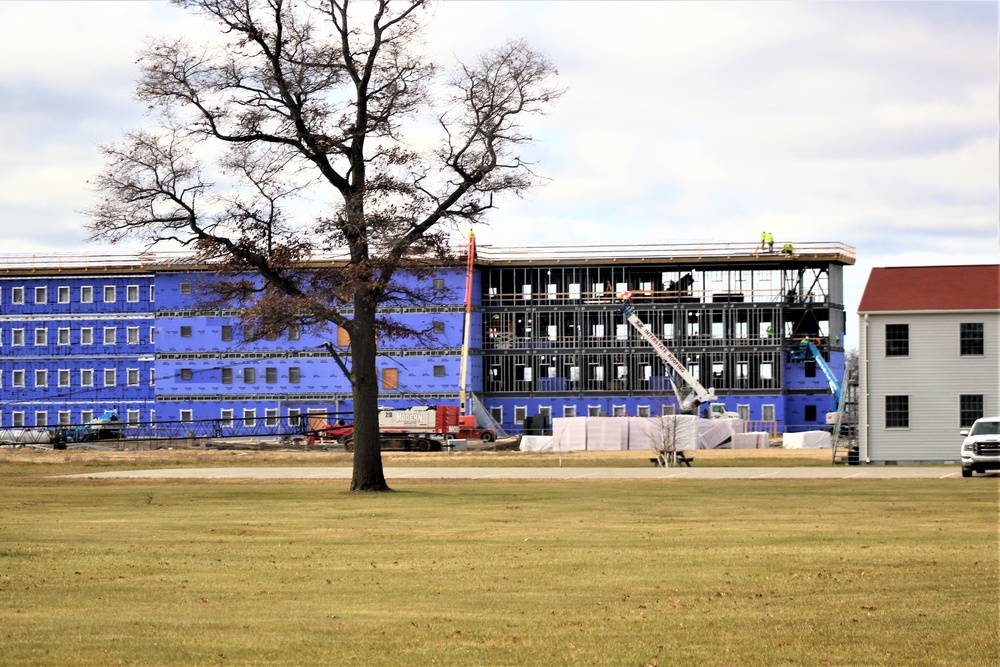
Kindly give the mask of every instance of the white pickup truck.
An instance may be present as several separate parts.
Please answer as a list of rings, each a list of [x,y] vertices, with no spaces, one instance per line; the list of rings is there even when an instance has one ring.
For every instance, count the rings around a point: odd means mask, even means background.
[[[970,429],[961,429],[959,433],[965,437],[961,448],[962,470],[962,477],[971,477],[974,472],[981,472],[1000,469],[1000,417],[986,417],[976,420]]]

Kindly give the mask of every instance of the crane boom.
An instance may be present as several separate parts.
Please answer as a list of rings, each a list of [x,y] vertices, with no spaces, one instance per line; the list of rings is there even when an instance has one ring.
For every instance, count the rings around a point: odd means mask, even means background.
[[[813,359],[821,370],[826,378],[829,386],[836,399],[837,405],[840,405],[842,390],[840,384],[819,350],[813,342],[807,339],[803,339],[799,346],[799,350],[793,350],[790,358],[794,361],[804,361]]]
[[[660,358],[670,366],[693,390],[680,403],[681,413],[693,413],[699,404],[715,400],[716,396],[713,388],[706,389],[698,380],[676,357],[659,338],[655,336],[647,326],[637,315],[634,308],[628,300],[631,296],[631,292],[625,292],[618,296],[623,301],[619,309],[626,319],[654,349]]]

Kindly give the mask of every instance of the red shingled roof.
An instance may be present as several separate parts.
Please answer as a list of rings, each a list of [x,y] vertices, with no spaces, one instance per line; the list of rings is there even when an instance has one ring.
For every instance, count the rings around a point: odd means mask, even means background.
[[[1000,310],[1000,265],[960,265],[952,266],[895,267],[872,269],[857,312],[968,310]]]

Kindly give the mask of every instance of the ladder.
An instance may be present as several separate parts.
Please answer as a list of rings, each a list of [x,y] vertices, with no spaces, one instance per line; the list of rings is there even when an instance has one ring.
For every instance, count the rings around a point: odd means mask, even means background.
[[[833,427],[832,450],[832,464],[857,464],[858,430],[858,403],[857,399],[858,383],[857,370],[849,370],[846,374],[839,399]]]

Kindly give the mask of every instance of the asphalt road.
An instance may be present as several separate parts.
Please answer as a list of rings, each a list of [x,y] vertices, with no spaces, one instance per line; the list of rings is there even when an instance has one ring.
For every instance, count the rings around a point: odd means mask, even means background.
[[[729,480],[849,479],[854,480],[891,479],[961,479],[960,466],[864,466],[798,467],[688,467],[658,468],[651,466],[647,468],[589,468],[567,467],[504,468],[446,467],[388,467],[384,470],[387,480],[423,480],[446,479],[479,480],[600,480],[620,479]],[[352,472],[351,467],[231,467],[192,469],[164,469],[86,473],[60,476],[64,478],[107,479],[233,479],[237,480],[316,479],[350,480]],[[986,476],[995,480],[1000,479],[996,472]]]

